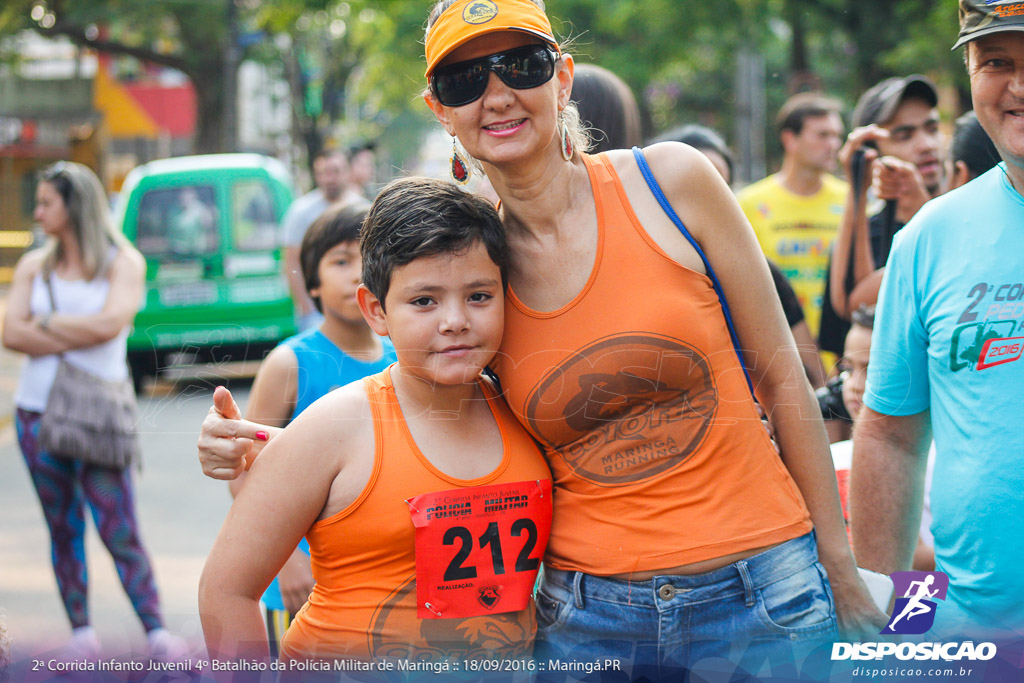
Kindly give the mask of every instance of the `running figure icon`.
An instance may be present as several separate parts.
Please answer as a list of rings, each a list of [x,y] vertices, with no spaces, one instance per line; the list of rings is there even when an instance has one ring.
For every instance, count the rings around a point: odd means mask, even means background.
[[[904,608],[897,617],[893,618],[889,626],[889,630],[894,630],[895,626],[899,620],[906,616],[909,620],[916,616],[930,612],[934,609],[933,604],[928,604],[922,603],[922,599],[934,597],[939,591],[929,591],[929,587],[934,583],[934,576],[930,574],[921,581],[915,581],[910,584],[910,590],[916,590],[915,594],[909,598]]]
[[[944,600],[948,586],[948,577],[941,572],[896,571],[891,575],[897,596],[894,605],[890,622],[880,633],[887,634],[923,634],[933,626],[937,605],[936,600]]]

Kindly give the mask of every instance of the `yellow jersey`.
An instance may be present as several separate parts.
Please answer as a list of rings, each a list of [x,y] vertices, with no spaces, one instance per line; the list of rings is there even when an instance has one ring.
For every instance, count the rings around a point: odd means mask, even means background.
[[[752,226],[763,251],[770,260],[774,261],[789,281],[801,304],[810,330],[816,337],[819,331],[823,295],[828,273],[829,254],[840,224],[848,192],[848,184],[830,175],[824,175],[821,189],[813,195],[806,196],[795,194],[783,185],[777,173],[742,189],[736,197]]]

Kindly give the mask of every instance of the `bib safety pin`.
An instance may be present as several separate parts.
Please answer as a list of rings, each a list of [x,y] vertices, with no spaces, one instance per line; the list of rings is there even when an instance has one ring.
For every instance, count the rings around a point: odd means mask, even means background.
[[[423,605],[426,609],[438,617],[442,616],[442,612],[435,610],[432,604],[427,602]]]

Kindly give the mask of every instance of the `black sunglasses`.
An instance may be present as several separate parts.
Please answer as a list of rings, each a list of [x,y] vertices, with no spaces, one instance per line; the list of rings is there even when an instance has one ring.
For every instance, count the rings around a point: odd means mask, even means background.
[[[460,62],[435,69],[430,78],[431,90],[438,101],[443,105],[451,107],[463,106],[480,98],[486,90],[490,72],[494,72],[503,83],[514,89],[531,89],[539,86],[552,79],[557,54],[546,45],[537,44],[513,49],[476,59]]]

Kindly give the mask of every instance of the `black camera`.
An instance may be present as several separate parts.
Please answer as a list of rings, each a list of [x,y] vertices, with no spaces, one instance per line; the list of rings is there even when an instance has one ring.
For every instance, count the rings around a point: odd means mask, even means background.
[[[842,385],[848,373],[843,372],[827,381],[826,385],[815,391],[821,413],[824,420],[840,419],[848,422],[852,421],[843,401],[842,394]]]

